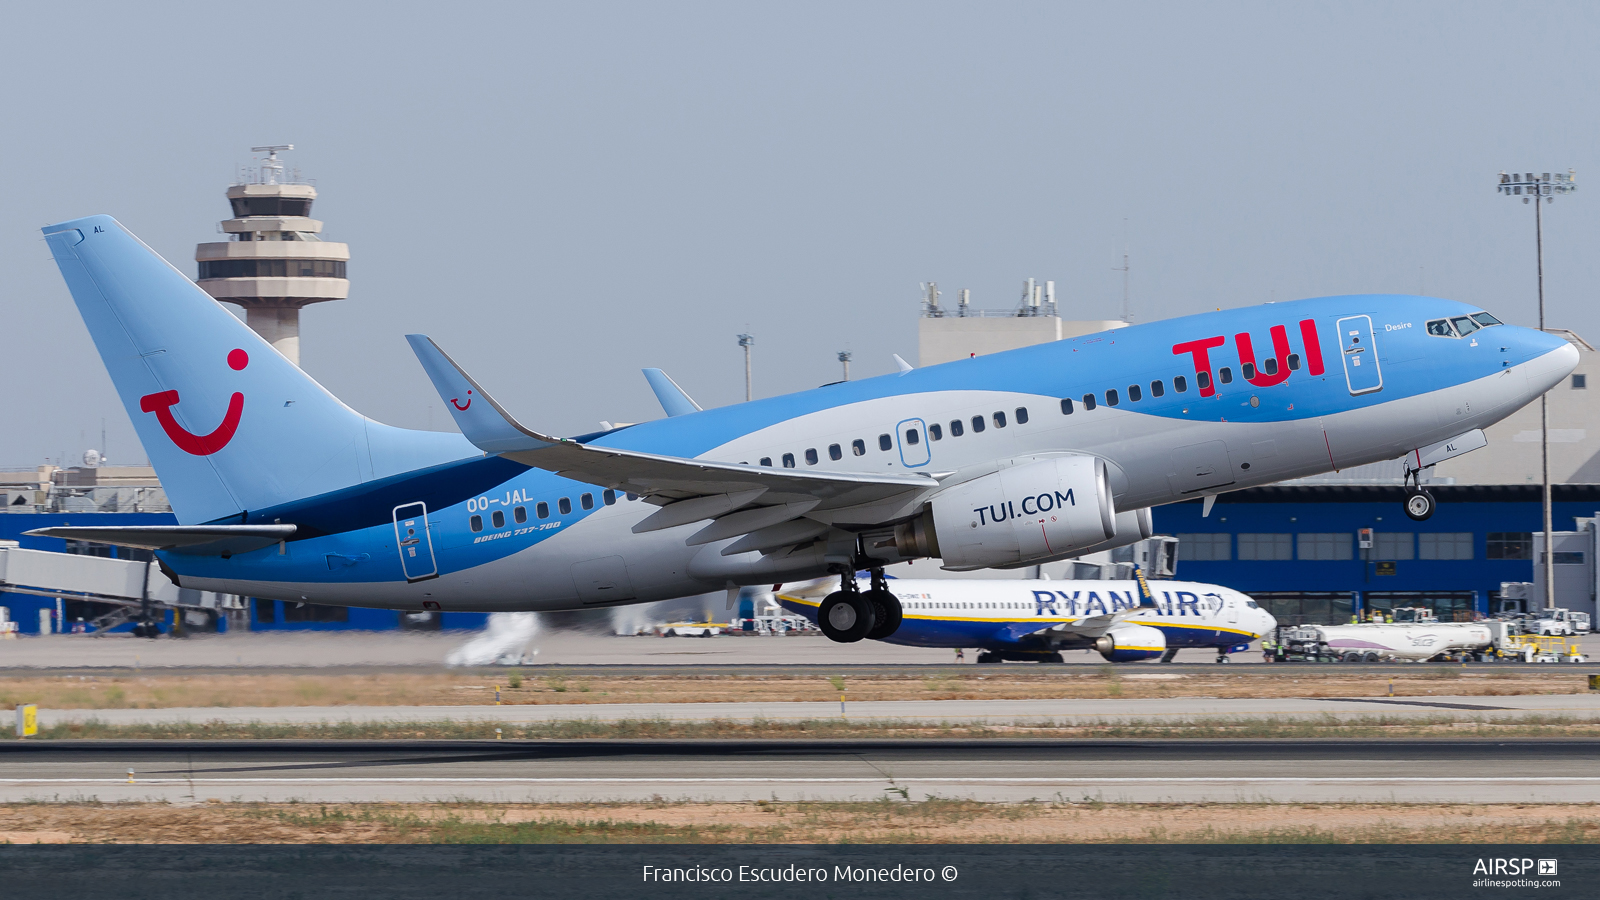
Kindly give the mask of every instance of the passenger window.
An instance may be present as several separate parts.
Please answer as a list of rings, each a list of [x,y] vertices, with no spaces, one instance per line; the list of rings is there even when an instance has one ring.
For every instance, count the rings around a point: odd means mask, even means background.
[[[1096,408],[1096,402],[1094,394],[1085,394],[1081,400],[1086,411],[1091,411]]]
[[[815,448],[808,448],[805,452],[805,458],[808,465],[814,465],[818,464],[819,456]]]
[[[1276,375],[1278,371],[1278,367],[1277,358],[1270,357],[1263,362],[1262,368],[1267,375]]]
[[[514,521],[518,524],[524,524],[527,520],[527,512],[525,506],[516,506],[513,511],[513,515]]]
[[[904,436],[907,445],[916,445],[920,443],[920,435],[918,429],[912,428],[905,431]]]
[[[796,462],[794,454],[790,453],[786,453],[782,455],[782,466],[786,468],[795,468]]]
[[[959,420],[952,420],[950,423],[950,429],[952,436],[957,437],[964,435],[964,424]]]
[[[1071,415],[1073,412],[1073,403],[1071,399],[1067,398],[1063,398],[1060,402],[1060,408],[1063,415]]]
[[[1451,328],[1448,320],[1442,319],[1428,321],[1425,326],[1428,334],[1435,336],[1450,337],[1456,336]]]
[[[611,489],[608,489],[603,492],[602,497],[604,505],[609,506],[614,505],[616,501],[616,495],[615,491]]]
[[[1209,373],[1205,372],[1198,372],[1196,376],[1196,382],[1200,389],[1203,390],[1210,388],[1211,384]]]
[[[772,467],[772,459],[769,457],[764,457],[759,460],[759,465],[766,467]]]
[[[1470,317],[1464,317],[1451,318],[1452,323],[1461,336],[1466,336],[1479,329],[1480,326]]]
[[[478,515],[472,515],[469,521],[471,531],[475,533],[483,531],[483,524],[482,517]]]
[[[984,431],[986,426],[983,418],[980,414],[979,416],[973,416],[971,420],[971,426],[974,433],[980,433]]]
[[[1242,372],[1243,376],[1247,381],[1255,377],[1255,368],[1253,364],[1249,363],[1244,363],[1242,366]]]
[[[857,439],[852,442],[852,451],[854,456],[863,456],[866,452],[864,441],[860,439]]]
[[[1006,428],[1007,420],[1003,411],[996,411],[993,415],[993,420],[996,428]]]
[[[1472,318],[1481,325],[1486,327],[1503,324],[1491,314],[1484,312],[1483,313],[1472,314]]]
[[[842,449],[840,445],[836,443],[830,445],[828,449],[830,459],[836,461],[842,459]]]
[[[585,510],[592,510],[594,507],[594,501],[592,493],[583,493],[580,497],[580,505]]]
[[[886,433],[879,436],[878,443],[881,451],[887,451],[891,449],[893,444],[892,437]]]
[[[625,495],[627,500],[631,502],[636,501],[640,499],[640,495],[630,492]]]
[[[1300,367],[1300,358],[1298,354],[1290,354],[1287,358],[1288,367],[1290,371],[1298,371]]]
[[[1164,396],[1164,385],[1161,380],[1158,380],[1151,382],[1150,387],[1152,398],[1158,398]]]
[[[1015,418],[1017,425],[1026,424],[1029,420],[1029,416],[1027,408],[1023,407],[1015,408]]]
[[[491,516],[491,521],[494,528],[498,529],[504,527],[505,523],[505,519],[504,512],[500,510],[495,510]]]
[[[1174,387],[1177,392],[1182,393],[1187,391],[1187,379],[1183,376],[1178,376],[1174,378]]]
[[[1219,377],[1222,384],[1227,384],[1231,383],[1233,379],[1231,369],[1230,367],[1222,367],[1219,371]]]
[[[1136,384],[1128,386],[1128,397],[1131,402],[1139,402],[1142,398],[1142,390],[1140,386]]]
[[[563,497],[558,499],[558,509],[561,514],[566,515],[571,513],[572,507],[570,499],[566,497]]]
[[[1108,389],[1105,393],[1106,402],[1108,406],[1114,407],[1120,404],[1118,393],[1115,389]]]
[[[928,433],[930,441],[937,441],[942,440],[943,434],[942,426],[937,423],[928,425]]]

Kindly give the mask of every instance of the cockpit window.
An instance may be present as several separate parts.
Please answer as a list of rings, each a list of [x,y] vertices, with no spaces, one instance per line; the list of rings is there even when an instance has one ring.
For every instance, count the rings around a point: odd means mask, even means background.
[[[1485,327],[1502,324],[1500,321],[1490,314],[1485,312],[1474,314],[1470,317],[1479,324]]]
[[[1451,337],[1456,336],[1448,320],[1444,319],[1439,319],[1426,322],[1426,329],[1429,334],[1434,336]]]
[[[1479,329],[1480,325],[1469,316],[1455,317],[1451,320],[1459,333],[1463,336],[1465,336]]]
[[[1249,608],[1256,609],[1260,608],[1255,601],[1251,600],[1246,602],[1246,604]]]

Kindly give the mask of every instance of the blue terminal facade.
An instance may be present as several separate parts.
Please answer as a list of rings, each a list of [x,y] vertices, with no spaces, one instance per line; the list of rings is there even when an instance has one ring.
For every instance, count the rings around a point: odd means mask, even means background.
[[[1209,517],[1203,517],[1200,500],[1154,508],[1156,531],[1180,537],[1178,575],[1186,580],[1221,584],[1253,596],[1284,624],[1349,622],[1351,615],[1408,606],[1431,606],[1445,621],[1498,612],[1500,583],[1533,581],[1533,532],[1543,530],[1539,485],[1470,486],[1438,485],[1428,488],[1438,501],[1437,512],[1425,522],[1412,521],[1401,511],[1402,488],[1390,485],[1267,486],[1219,495]],[[1553,485],[1553,530],[1573,531],[1575,517],[1592,517],[1600,508],[1600,484]],[[1362,529],[1372,529],[1370,549],[1359,546]]]

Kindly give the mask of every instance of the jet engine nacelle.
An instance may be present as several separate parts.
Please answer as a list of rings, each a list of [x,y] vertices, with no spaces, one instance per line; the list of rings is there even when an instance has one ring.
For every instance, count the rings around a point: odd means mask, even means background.
[[[1155,658],[1161,656],[1167,649],[1165,634],[1155,627],[1123,622],[1095,640],[1094,649],[1110,662],[1128,662]]]
[[[1111,539],[1117,534],[1117,519],[1105,462],[1097,457],[1067,456],[1021,464],[955,486],[932,497],[930,503],[938,550],[946,569],[963,569],[1009,566],[1053,559]]]

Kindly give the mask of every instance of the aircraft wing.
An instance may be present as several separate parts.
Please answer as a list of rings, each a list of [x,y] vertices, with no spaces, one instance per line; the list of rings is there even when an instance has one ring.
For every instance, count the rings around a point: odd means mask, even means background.
[[[1027,634],[1060,633],[1070,634],[1088,639],[1098,638],[1123,621],[1147,610],[1158,608],[1142,568],[1136,564],[1134,568],[1135,581],[1138,585],[1139,605],[1107,614],[1076,620],[1038,629],[1029,629],[1024,626],[1024,631],[1014,637],[1021,637]]]
[[[465,436],[482,450],[580,481],[643,495],[664,509],[637,525],[635,531],[648,531],[739,513],[700,543],[743,534],[796,518],[815,509],[827,510],[861,505],[938,487],[938,477],[925,474],[862,474],[801,471],[668,456],[583,443],[536,432],[521,425],[427,336],[409,334],[407,338]]]
[[[248,552],[287,540],[296,532],[296,526],[291,524],[264,525],[125,526],[68,526],[50,527],[26,531],[27,535],[86,541],[138,549],[169,550],[180,554],[210,556]]]

